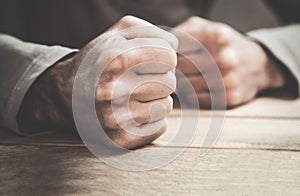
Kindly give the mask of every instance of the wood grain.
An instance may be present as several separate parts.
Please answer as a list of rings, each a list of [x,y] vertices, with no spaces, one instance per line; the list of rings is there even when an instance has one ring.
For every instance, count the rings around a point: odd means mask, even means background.
[[[234,147],[239,148],[277,148],[281,149],[290,148],[299,149],[300,135],[300,99],[290,100],[284,100],[272,98],[261,98],[246,105],[226,112],[225,120],[221,134],[215,147],[230,148]],[[9,145],[21,144],[24,145],[59,146],[84,146],[78,136],[74,134],[60,133],[47,134],[36,137],[20,137],[10,131],[5,130],[0,128],[0,144]],[[199,130],[183,130],[186,131],[192,131],[197,133],[191,147],[200,146],[211,122],[212,118],[219,118],[220,116],[212,116],[210,111],[199,111],[189,110],[185,112],[185,120],[187,121],[199,118]],[[175,109],[171,114],[168,120],[168,132],[156,141],[154,145],[166,145],[177,133],[180,122],[180,111]],[[183,144],[177,143],[177,148]]]
[[[141,172],[130,172],[113,168],[93,156],[85,147],[77,135],[59,132],[35,137],[22,137],[0,128],[0,195],[300,195],[300,99],[294,100],[282,100],[271,98],[262,98],[246,105],[226,112],[226,116],[222,131],[217,142],[211,151],[204,157],[199,156],[201,145],[213,118],[221,118],[217,115],[212,116],[210,111],[196,111],[190,110],[184,118],[180,119],[180,111],[176,110],[169,117],[169,127],[167,132],[150,146],[137,150],[146,150],[150,148],[181,149],[186,145],[180,141],[171,145],[167,143],[177,134],[179,124],[183,120],[191,124],[199,119],[199,125],[194,139],[189,148],[186,149],[185,153],[166,166],[151,171]],[[196,132],[191,128],[179,129],[184,132]]]
[[[227,110],[225,114],[227,118],[252,118],[257,119],[255,118],[276,119],[293,119],[300,120],[300,99],[283,99],[277,98],[263,97],[255,100],[246,104],[233,109]],[[189,116],[195,116],[212,117],[212,111],[203,109],[201,111],[190,109],[184,112]],[[172,117],[176,117],[180,115],[180,110],[175,110],[171,115]],[[216,111],[214,116],[221,116]]]
[[[0,179],[0,194],[3,195],[299,195],[300,191],[300,157],[298,152],[282,151],[278,152],[259,150],[212,150],[209,154],[204,157],[198,157],[198,149],[189,149],[181,156],[167,166],[152,171],[138,172],[130,172],[116,169],[108,166],[91,155],[85,148],[55,147],[9,146],[0,146],[0,170],[1,174]]]
[[[214,147],[217,148],[241,148],[250,149],[259,148],[263,149],[292,150],[300,150],[300,120],[281,120],[259,119],[244,119],[226,118],[224,122],[217,142]],[[185,132],[190,132],[195,135],[192,142],[189,146],[192,147],[201,147],[204,139],[209,129],[211,118],[203,117],[184,117],[185,123],[193,122],[197,119],[199,119],[198,129],[194,129],[180,130],[181,120],[183,119],[176,117],[172,117],[168,119],[168,130],[163,136],[156,140],[153,144],[157,146],[166,146],[170,147],[174,146],[179,147],[185,147],[188,145],[183,141],[179,141],[170,145],[169,143],[176,135],[178,131]],[[78,136],[70,134],[59,134],[59,133],[44,135],[37,137],[22,137],[5,130],[0,130],[0,144],[5,145],[23,145],[46,146],[67,146],[74,147],[78,146],[85,147]]]
[[[222,148],[251,148],[274,149],[289,149],[300,150],[300,120],[280,120],[241,118],[243,119],[229,118],[225,118],[220,135],[215,147]],[[194,131],[196,135],[190,147],[200,147],[209,129],[212,118],[200,117],[199,120],[198,130],[180,130],[181,120],[180,118],[173,117],[168,120],[169,129],[164,135],[154,142],[156,145],[163,146],[169,146],[169,142],[172,140],[179,130],[183,132],[189,132]],[[194,117],[185,117],[185,123],[193,122],[195,121]],[[181,146],[185,146],[185,143],[179,141],[175,146],[179,147]]]

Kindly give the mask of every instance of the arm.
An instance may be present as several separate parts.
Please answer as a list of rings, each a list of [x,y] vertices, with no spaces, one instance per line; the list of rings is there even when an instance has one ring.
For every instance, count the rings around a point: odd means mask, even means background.
[[[15,131],[21,133],[18,127],[17,116],[18,111],[26,93],[35,80],[48,68],[61,58],[74,51],[70,49],[57,46],[46,46],[35,44],[27,43],[7,35],[0,34],[0,88],[1,92],[0,99],[0,125],[4,127]]]
[[[67,55],[73,51],[69,50],[57,58],[52,58],[52,53],[57,54],[61,49],[46,50],[47,47],[40,46],[45,52],[36,54],[37,49],[32,48],[32,44],[22,45],[15,53],[13,48],[11,53],[3,51],[1,54],[3,59],[14,55],[11,61],[7,60],[1,63],[3,70],[12,70],[6,73],[6,77],[0,79],[3,83],[9,81],[12,86],[8,88],[3,85],[1,91],[8,90],[3,99],[3,112],[1,113],[2,121],[5,127],[27,134],[31,132],[49,129],[56,130],[75,129],[72,104],[73,88],[79,89],[80,102],[76,102],[76,108],[86,109],[85,95],[89,95],[90,86],[96,83],[95,102],[95,112],[102,127],[109,138],[117,145],[127,148],[133,148],[151,143],[155,139],[166,131],[166,116],[172,109],[172,101],[170,94],[175,90],[176,80],[174,70],[177,62],[176,53],[178,42],[175,36],[154,26],[146,21],[130,16],[125,16],[105,33],[97,37],[75,54]],[[89,132],[90,120],[95,118],[81,110],[80,117],[84,125],[79,126],[79,132],[88,134],[89,142],[98,143],[102,141],[107,142],[106,137],[102,137],[97,128]],[[31,85],[35,78],[36,80],[28,91],[30,85],[24,82],[23,75],[28,76]],[[16,117],[21,101],[22,105],[19,112],[19,124],[22,129],[18,129]],[[23,42],[13,39],[15,43],[10,43],[10,48]],[[74,84],[76,77],[81,82],[79,87]],[[51,68],[47,69],[41,76],[37,78],[39,74],[52,64]],[[17,67],[20,63],[28,68],[21,69]],[[103,70],[100,76],[95,75],[99,70]],[[19,74],[13,73],[12,66]],[[160,107],[151,107],[159,103]],[[11,82],[10,77],[17,78]],[[21,54],[30,52],[28,56]],[[134,27],[134,31],[129,29]],[[27,90],[24,100],[22,100]],[[80,66],[83,62],[84,67]],[[142,84],[136,87],[138,83]]]
[[[248,33],[248,36],[257,42],[261,44],[270,52],[272,56],[276,58],[284,71],[288,82],[289,83],[285,86],[299,96],[300,89],[299,91],[300,73],[300,36],[299,38],[300,30],[300,24],[292,25],[289,26],[270,29],[264,29],[253,31]]]

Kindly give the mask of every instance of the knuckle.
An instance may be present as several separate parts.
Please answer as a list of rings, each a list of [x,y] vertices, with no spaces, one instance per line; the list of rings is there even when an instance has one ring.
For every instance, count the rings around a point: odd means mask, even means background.
[[[120,66],[119,68],[120,70],[124,70],[128,67],[130,63],[135,61],[139,56],[138,51],[137,49],[133,49],[129,51],[121,54],[117,57],[117,61],[119,66]]]
[[[124,16],[119,20],[122,22],[132,21],[133,20],[137,18],[131,15],[126,15]]]
[[[233,28],[232,30],[232,27],[227,24],[221,23],[216,23],[215,27],[216,31],[220,33],[220,34],[224,34],[232,32]]]
[[[117,121],[116,120],[114,115],[112,111],[108,112],[103,113],[102,117],[101,118],[101,123],[104,128],[104,129],[113,130],[118,130],[120,127]]]
[[[113,91],[109,84],[111,83],[105,83],[107,84],[103,86],[103,85],[98,86],[96,93],[96,102],[102,102],[111,101],[112,99]]]
[[[214,23],[216,24],[212,26],[211,33],[218,42],[219,40],[220,44],[227,44],[231,42],[233,33],[233,29],[229,25],[221,23]]]
[[[171,68],[175,68],[177,65],[177,55],[175,51],[170,51],[169,49],[163,48],[152,48],[151,51],[152,51],[151,53],[154,53],[153,58],[153,62],[157,62],[158,60],[158,56],[160,60],[158,61],[161,63],[166,65],[164,66],[167,66]],[[148,54],[150,55],[152,54]]]
[[[232,27],[227,24],[221,23],[217,23],[219,22],[215,23],[214,24],[214,28],[213,28],[215,31],[216,32],[220,34],[220,35],[230,33],[233,31]]]
[[[129,15],[125,15],[127,16],[123,16],[119,21],[119,27],[120,29],[124,29],[129,28],[135,26],[134,24],[136,23],[137,18],[133,16]]]
[[[188,18],[187,21],[189,23],[196,24],[194,23],[198,24],[196,23],[202,23],[206,22],[206,20],[197,16],[192,16]]]
[[[235,50],[228,48],[226,49],[225,49],[220,53],[216,59],[216,62],[221,69],[235,69],[238,65],[239,64],[236,52]]]
[[[155,56],[161,56],[160,61],[161,61],[160,63],[166,64],[171,68],[175,68],[177,65],[177,56],[176,52],[172,51],[171,51],[168,49],[162,48],[158,48],[156,51],[157,54],[155,55],[153,55],[153,60],[156,61],[157,61]],[[153,48],[154,50],[156,49],[154,48]]]
[[[187,21],[191,23],[197,23],[199,19],[200,18],[196,16],[193,16],[189,17]]]
[[[226,93],[227,99],[227,105],[230,107],[238,105],[242,102],[242,96],[240,92],[236,89],[232,89],[226,92],[228,93]]]
[[[240,86],[241,81],[238,75],[239,74],[237,74],[233,72],[229,74],[228,75],[224,80],[225,86],[225,87],[228,91],[232,91],[230,90],[238,88],[239,84]]]

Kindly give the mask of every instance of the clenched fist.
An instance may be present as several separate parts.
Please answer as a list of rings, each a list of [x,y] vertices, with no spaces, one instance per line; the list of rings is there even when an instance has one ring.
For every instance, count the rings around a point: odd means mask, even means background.
[[[74,128],[74,122],[72,114],[72,90],[76,73],[80,64],[81,64],[87,55],[95,46],[99,47],[99,59],[108,59],[113,58],[108,64],[104,64],[101,60],[93,62],[103,69],[101,76],[98,81],[95,103],[99,121],[107,134],[113,142],[122,147],[128,148],[132,148],[148,144],[161,135],[166,129],[166,116],[172,109],[172,101],[170,94],[175,90],[176,82],[174,71],[177,61],[176,51],[178,43],[177,38],[173,35],[142,20],[131,16],[125,16],[105,33],[93,40],[77,53],[69,56],[59,62],[41,76],[34,84],[28,93],[25,99],[19,116],[20,121],[23,126],[38,125],[43,127],[66,128]],[[148,30],[138,30],[144,27]],[[122,49],[127,49],[123,52],[122,53]],[[137,28],[136,31],[131,28]],[[132,29],[128,31],[125,29]]]
[[[216,76],[215,71],[215,64],[217,64],[223,79],[227,98],[225,102],[229,108],[237,106],[251,100],[260,92],[267,89],[284,87],[285,81],[283,72],[278,66],[276,61],[270,57],[260,45],[246,37],[227,25],[210,21],[197,17],[192,17],[175,28],[190,35],[202,44],[211,55],[214,61],[208,60],[208,55],[197,51],[192,54],[190,50],[188,55],[194,55],[194,58],[198,58],[197,62],[201,62],[202,73],[199,72],[191,62],[184,57],[180,56],[178,60],[178,68],[186,75],[196,91],[200,106],[205,107],[211,107],[211,94],[215,95],[216,98],[223,97],[217,93],[224,93],[220,90],[221,84],[213,81]],[[178,78],[178,88],[184,92],[185,88],[181,78]],[[207,85],[204,76],[211,79],[210,86]],[[186,96],[188,101],[190,96],[187,92]],[[219,105],[221,108],[225,106]]]

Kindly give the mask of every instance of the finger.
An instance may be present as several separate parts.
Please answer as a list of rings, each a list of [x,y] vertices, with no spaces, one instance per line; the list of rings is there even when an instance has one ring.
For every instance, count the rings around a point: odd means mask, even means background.
[[[219,52],[218,53],[215,57],[216,62],[219,68],[223,74],[225,74],[231,71],[236,69],[242,63],[238,60],[240,59],[237,51],[229,47],[224,49]]]
[[[197,96],[200,107],[207,109],[225,109],[226,105],[226,99],[225,99],[224,95],[218,95],[217,93],[213,93],[203,92],[202,93],[198,93]],[[195,95],[191,95],[187,97],[188,101],[192,102],[194,97],[193,96]]]
[[[177,50],[178,46],[178,41],[176,37],[172,34],[148,22],[139,18],[132,16],[124,16],[121,20],[112,27],[111,27],[109,31],[113,32],[117,32],[125,38],[127,39],[142,38],[158,38],[164,40],[166,40],[172,47],[175,51]]]
[[[207,52],[203,52],[199,53],[192,53],[188,55],[184,56],[180,55],[178,57],[178,63],[177,67],[183,74],[188,75],[193,75],[206,72],[213,66],[215,66],[215,63],[211,56],[208,55]]]
[[[132,101],[132,103],[130,103],[130,111],[132,119],[139,125],[141,125],[154,122],[161,120],[163,120],[172,110],[173,106],[173,102],[172,98],[169,96],[166,98],[148,102],[144,102]]]
[[[205,38],[206,37],[198,35],[205,31],[205,27],[210,24],[210,21],[207,20],[199,17],[191,17],[176,27],[177,30],[181,31],[190,35],[195,38],[200,42],[203,43],[205,40]],[[180,36],[179,40],[182,41],[180,38],[182,37]]]
[[[167,129],[167,125],[166,120],[161,120],[163,121],[158,121],[153,123],[142,125],[139,129],[140,135],[130,133],[130,132],[121,129],[119,130],[107,130],[106,132],[110,138],[111,138],[114,143],[122,147],[129,149],[143,146],[149,144],[162,135]]]
[[[211,95],[212,94],[205,92],[201,93],[198,93],[197,96],[200,107],[208,109],[209,108],[211,108],[211,102],[212,104]]]
[[[111,27],[111,30],[116,30],[121,31],[130,28],[139,27],[152,26],[154,25],[149,22],[134,16],[128,15],[123,17],[116,23],[116,24]]]
[[[115,54],[116,58],[109,64],[105,71],[114,73],[119,74],[123,72],[129,68],[140,64],[150,62],[161,63],[166,65],[161,71],[157,66],[151,67],[153,66],[148,66],[147,71],[143,70],[144,72],[155,73],[161,73],[163,69],[165,73],[176,67],[177,62],[177,58],[176,54],[169,44],[165,41],[160,39],[152,38],[139,38],[124,42],[126,49],[123,53],[120,53],[119,48],[111,49],[106,51],[107,55],[114,56],[111,54]]]
[[[142,85],[137,87],[132,94],[132,97],[139,101],[144,102],[146,102],[159,99],[164,98],[168,96],[175,91],[176,87],[176,78],[174,74],[175,73],[169,72],[166,74],[144,75],[140,75],[138,76],[139,80]]]
[[[177,80],[177,84],[178,88],[181,92],[191,94],[189,93],[198,92],[207,92],[208,90],[208,86],[204,78],[200,75],[195,75],[185,78],[180,78]],[[190,84],[192,85],[192,89],[190,88]]]
[[[112,130],[116,130],[121,128],[129,131],[139,127],[142,125],[157,122],[165,119],[168,113],[170,113],[173,107],[173,99],[169,96],[166,98],[162,99],[144,103],[139,102],[133,99],[130,100],[129,103],[121,106],[116,106],[108,104],[103,105],[99,105],[97,108],[99,112],[99,118],[103,126],[108,129]],[[101,110],[101,115],[100,113]]]
[[[158,26],[150,25],[152,26],[148,26],[133,28],[127,29],[119,33],[127,39],[129,40],[139,38],[154,38],[158,39],[163,40],[169,43],[169,44],[175,52],[176,50],[177,52],[178,44],[178,40],[176,36],[162,29],[157,27]]]
[[[132,67],[132,71],[139,75],[143,75],[150,74],[150,75],[157,74],[165,74],[169,72],[175,72],[175,69],[173,65],[167,64],[166,63],[151,61],[153,62],[146,62],[139,64],[136,65]]]
[[[235,31],[229,26],[225,24],[216,22],[211,22],[209,26],[207,27],[206,32],[206,36],[207,40],[206,41],[212,45],[214,45],[219,46],[219,47],[228,45],[231,41]]]
[[[177,78],[177,83],[178,89],[182,92],[188,93],[192,93],[193,91],[192,90],[195,90],[195,92],[203,92],[216,91],[220,91],[225,88],[224,87],[224,83],[223,79],[221,75],[216,73],[214,70],[201,74],[197,74],[178,77]],[[191,84],[193,89],[192,89],[191,90]]]
[[[96,102],[105,102],[111,101],[115,104],[120,105],[124,103],[128,98],[130,96],[135,99],[142,102],[146,102],[167,97],[170,94],[175,91],[176,87],[176,78],[174,72],[169,72],[165,74],[154,74],[138,75],[130,71],[128,71],[121,77],[117,79],[113,82],[100,82],[97,89],[96,94]]]
[[[224,46],[228,45],[231,41],[235,31],[232,28],[225,24],[214,22],[197,17],[191,17],[186,21],[182,24],[176,27],[178,29],[182,31],[187,33],[192,36],[206,47],[211,52],[215,51]]]

